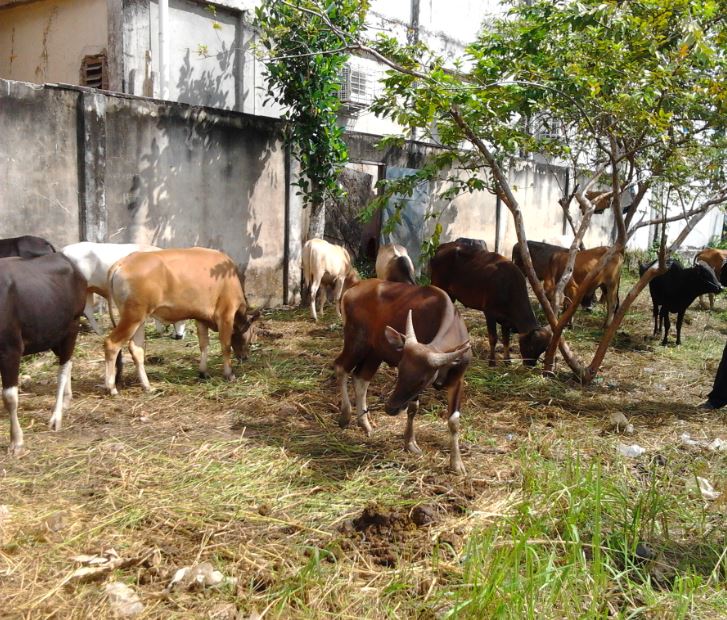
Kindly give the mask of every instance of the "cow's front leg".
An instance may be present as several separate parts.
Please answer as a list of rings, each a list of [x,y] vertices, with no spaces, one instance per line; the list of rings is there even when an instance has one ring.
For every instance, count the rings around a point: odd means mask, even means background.
[[[55,405],[52,415],[49,421],[49,426],[50,430],[57,431],[61,429],[62,424],[63,408],[66,403],[67,394],[70,389],[70,381],[72,362],[69,360],[61,365],[58,372],[57,381],[57,393]]]
[[[129,350],[136,367],[140,382],[144,391],[150,391],[151,387],[145,369],[145,353],[144,346],[145,340],[144,325],[143,321],[138,327],[135,332],[129,343]]]
[[[407,418],[404,436],[404,445],[406,451],[416,454],[421,454],[422,452],[416,441],[414,427],[414,419],[416,415],[416,408],[407,410]]]
[[[20,426],[17,415],[18,405],[18,385],[8,388],[4,388],[2,393],[4,406],[10,417],[10,444],[8,448],[8,454],[12,456],[18,456],[23,453],[24,445],[24,441],[23,432]]]
[[[466,471],[462,461],[459,445],[460,419],[460,407],[462,387],[463,381],[461,376],[458,381],[448,389],[448,427],[450,434],[450,470],[455,474],[465,475]]]
[[[348,390],[348,379],[349,373],[341,365],[337,365],[335,368],[338,384],[341,396],[341,409],[338,422],[340,427],[345,429],[350,424],[351,418],[351,405]]]
[[[310,298],[310,308],[312,317],[315,322],[317,322],[318,318],[316,309],[317,297],[320,285],[320,281],[313,279],[311,283],[309,292]]]
[[[207,326],[198,321],[196,321],[198,340],[200,351],[200,357],[198,373],[200,379],[207,379],[209,378],[207,361],[208,362],[209,335],[209,331]]]
[[[103,331],[98,324],[95,318],[94,314],[93,293],[89,292],[86,297],[86,302],[83,313],[88,321],[89,325],[97,335],[103,335]]]
[[[501,327],[503,346],[503,359],[505,364],[511,364],[510,349],[510,329],[507,325],[502,325]],[[522,357],[522,351],[521,354]]]
[[[371,435],[373,430],[368,418],[368,410],[366,400],[367,389],[369,384],[369,381],[354,373],[353,378],[354,391],[356,402],[356,409],[357,423],[364,431],[367,436]]]
[[[235,378],[232,368],[231,360],[232,354],[231,345],[231,341],[234,318],[234,314],[225,321],[221,321],[219,327],[219,336],[222,350],[223,360],[223,375],[226,380],[233,381]]]
[[[660,319],[662,319],[664,328],[664,334],[662,342],[662,347],[667,345],[668,334],[670,330],[671,323],[670,322],[669,313],[665,306],[663,306],[660,315]]]

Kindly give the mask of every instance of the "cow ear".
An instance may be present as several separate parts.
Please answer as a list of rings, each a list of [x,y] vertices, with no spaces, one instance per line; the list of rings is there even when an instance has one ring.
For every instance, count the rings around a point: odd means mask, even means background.
[[[387,340],[396,351],[402,351],[404,347],[405,340],[406,340],[405,336],[390,326],[385,326],[385,336]]]
[[[256,311],[246,316],[248,323],[248,324],[252,324],[258,320],[259,320],[261,316],[261,312],[260,310],[256,310]]]

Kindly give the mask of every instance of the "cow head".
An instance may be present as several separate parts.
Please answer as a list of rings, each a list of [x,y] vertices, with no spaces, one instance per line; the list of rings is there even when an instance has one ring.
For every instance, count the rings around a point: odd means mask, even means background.
[[[698,282],[697,286],[702,293],[718,293],[722,291],[722,287],[714,271],[709,265],[702,261],[698,261],[695,265],[697,278]]]
[[[534,367],[540,356],[547,348],[550,343],[552,336],[551,330],[547,327],[540,327],[529,332],[519,337],[520,352],[524,365]]]
[[[254,342],[257,330],[255,324],[260,317],[260,312],[259,310],[249,315],[246,312],[247,308],[245,304],[242,304],[236,313],[234,321],[231,344],[236,357],[240,362],[248,357],[250,343]]]
[[[398,365],[398,374],[396,384],[385,405],[385,412],[390,415],[395,415],[407,406],[409,402],[417,398],[423,390],[432,384],[442,372],[464,361],[471,348],[470,342],[468,341],[447,352],[438,351],[434,346],[418,343],[414,330],[411,311],[407,314],[406,333],[402,334],[390,326],[385,327],[385,336],[390,345],[403,354]]]

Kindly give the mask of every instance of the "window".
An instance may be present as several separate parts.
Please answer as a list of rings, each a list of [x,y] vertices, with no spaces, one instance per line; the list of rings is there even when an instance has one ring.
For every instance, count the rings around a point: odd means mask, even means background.
[[[85,56],[82,61],[81,68],[80,85],[104,90],[108,89],[108,73],[106,51],[96,55]]]

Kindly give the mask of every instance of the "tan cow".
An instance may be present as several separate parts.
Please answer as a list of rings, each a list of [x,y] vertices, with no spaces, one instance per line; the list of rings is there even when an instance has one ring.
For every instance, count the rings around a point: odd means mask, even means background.
[[[303,248],[302,265],[305,285],[309,288],[311,313],[314,321],[318,320],[316,309],[316,297],[320,295],[320,305],[318,311],[322,313],[325,302],[326,291],[320,287],[333,287],[333,295],[337,313],[341,317],[340,302],[341,297],[346,290],[357,284],[360,280],[359,276],[352,263],[350,255],[346,249],[321,239],[312,239],[307,241]]]
[[[605,290],[607,305],[607,314],[604,326],[609,325],[618,306],[618,292],[623,261],[623,254],[617,253],[608,262],[592,282],[586,295],[592,294],[599,286]],[[609,248],[602,246],[577,252],[572,275],[564,290],[566,306],[575,297],[581,284],[588,274],[596,265]],[[544,283],[545,291],[552,305],[556,287],[565,270],[569,255],[567,250],[556,252],[552,255]]]
[[[240,359],[244,359],[254,331],[253,324],[259,317],[259,312],[247,315],[248,307],[235,263],[228,255],[215,250],[196,247],[183,249],[167,249],[154,252],[132,254],[116,262],[109,271],[108,289],[112,300],[120,312],[120,320],[104,341],[106,366],[105,386],[111,395],[117,394],[116,382],[121,378],[121,348],[127,341],[144,391],[148,391],[150,386],[144,367],[144,322],[149,315],[171,323],[187,319],[196,320],[201,355],[199,367],[200,377],[207,378],[208,329],[219,331],[224,363],[224,377],[229,380],[234,378],[231,366],[231,348]],[[113,370],[116,362],[116,376]]]
[[[713,248],[706,248],[695,255],[694,264],[701,261],[709,265],[714,271],[719,281],[723,284],[721,276],[722,268],[727,260],[727,250],[721,250]],[[710,310],[714,310],[714,293],[708,293]],[[699,296],[700,307],[704,308],[703,296]]]
[[[375,265],[376,277],[383,280],[416,284],[415,273],[414,266],[406,248],[401,245],[392,243],[380,246],[377,256]]]

